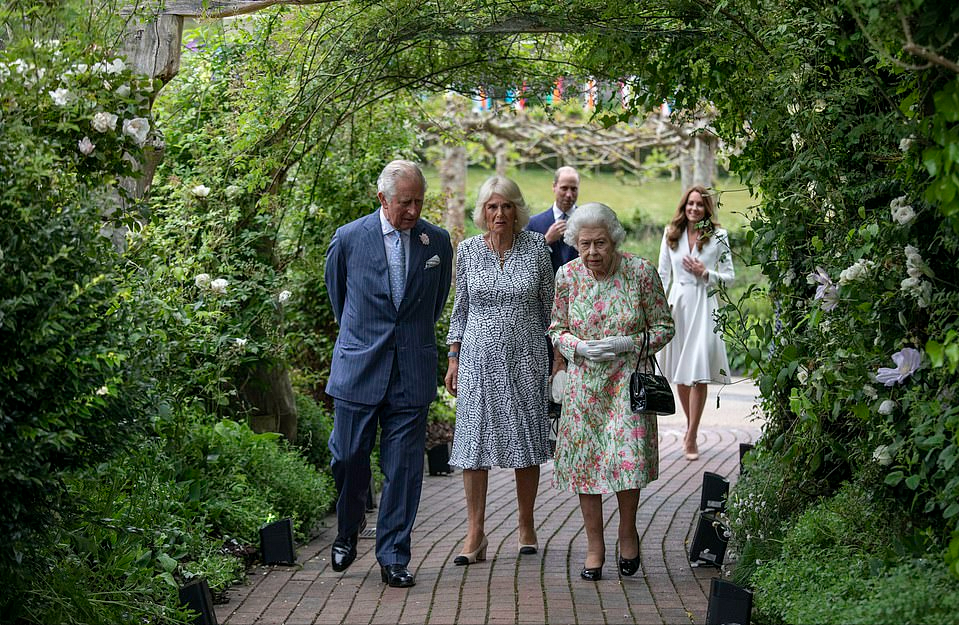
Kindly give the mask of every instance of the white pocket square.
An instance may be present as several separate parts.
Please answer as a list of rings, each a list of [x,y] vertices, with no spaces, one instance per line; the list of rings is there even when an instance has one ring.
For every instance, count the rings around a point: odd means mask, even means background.
[[[426,261],[424,269],[429,269],[435,267],[439,265],[441,261],[439,255],[434,255]]]

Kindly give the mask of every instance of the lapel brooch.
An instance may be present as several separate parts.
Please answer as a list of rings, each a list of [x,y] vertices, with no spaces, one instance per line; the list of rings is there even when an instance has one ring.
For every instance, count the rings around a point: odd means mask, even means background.
[[[429,238],[427,234],[428,233],[422,232],[424,233],[421,233],[419,238],[420,238],[421,243],[425,246],[429,245]]]

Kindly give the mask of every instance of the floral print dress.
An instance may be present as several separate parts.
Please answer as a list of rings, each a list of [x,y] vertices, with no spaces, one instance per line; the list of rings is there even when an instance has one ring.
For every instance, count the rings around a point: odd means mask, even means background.
[[[554,462],[553,483],[555,488],[582,494],[602,494],[640,488],[657,478],[659,467],[658,435],[656,415],[652,413],[632,414],[629,400],[629,378],[637,363],[645,332],[649,332],[650,352],[655,353],[672,339],[674,325],[658,273],[647,260],[623,252],[619,267],[609,278],[597,280],[579,258],[563,266],[557,272],[550,336],[568,361],[567,378]],[[583,340],[593,340],[619,335],[632,337],[637,350],[611,362],[594,362],[576,354],[576,345]]]

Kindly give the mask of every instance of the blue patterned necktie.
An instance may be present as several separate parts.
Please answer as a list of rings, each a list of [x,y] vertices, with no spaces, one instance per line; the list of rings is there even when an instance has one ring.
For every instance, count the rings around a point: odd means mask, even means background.
[[[389,274],[391,291],[395,307],[398,309],[402,301],[405,289],[406,268],[405,251],[402,241],[402,234],[397,230],[393,230],[395,236],[390,244],[389,265]]]
[[[566,212],[563,212],[561,211],[560,219],[565,221],[566,220],[568,219],[568,216]]]

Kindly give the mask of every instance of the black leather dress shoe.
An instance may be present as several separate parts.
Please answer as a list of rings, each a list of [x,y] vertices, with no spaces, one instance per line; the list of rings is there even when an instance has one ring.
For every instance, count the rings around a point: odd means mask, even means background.
[[[358,535],[355,532],[352,536],[345,538],[337,538],[332,545],[331,554],[331,565],[333,570],[337,572],[345,571],[356,559],[357,551],[356,547]]]
[[[402,588],[414,586],[415,582],[414,576],[405,565],[397,564],[381,566],[381,573],[382,581],[392,587]]]

